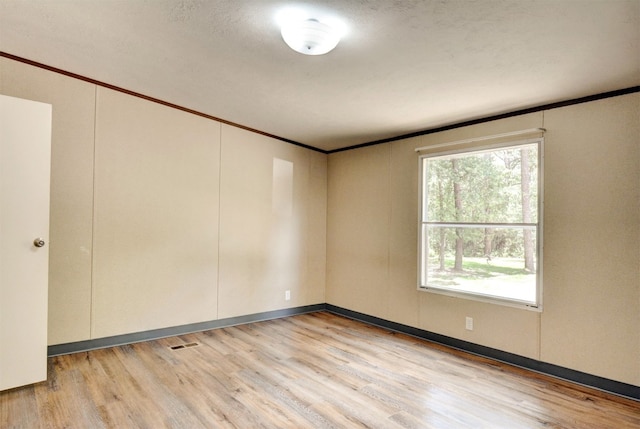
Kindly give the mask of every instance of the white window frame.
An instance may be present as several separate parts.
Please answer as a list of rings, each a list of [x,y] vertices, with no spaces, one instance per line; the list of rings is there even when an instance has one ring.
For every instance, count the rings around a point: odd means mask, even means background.
[[[542,312],[543,246],[544,179],[544,137],[523,140],[481,145],[451,150],[438,150],[420,155],[418,161],[419,176],[418,215],[418,275],[417,282],[419,291],[508,306]],[[450,155],[488,151],[510,148],[533,144],[538,144],[538,197],[536,239],[536,302],[523,301],[511,298],[488,295],[478,293],[441,288],[427,285],[423,280],[427,278],[427,268],[428,257],[424,258],[425,245],[428,253],[427,235],[425,231],[428,221],[424,220],[423,216],[426,205],[427,197],[424,193],[426,178],[423,173],[423,165],[424,159]],[[477,223],[479,227],[486,225]]]

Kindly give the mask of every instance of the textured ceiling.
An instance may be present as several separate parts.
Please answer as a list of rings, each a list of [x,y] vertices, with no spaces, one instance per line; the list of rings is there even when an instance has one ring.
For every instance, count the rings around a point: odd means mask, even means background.
[[[0,51],[58,68],[268,133],[325,150],[330,150],[525,108],[640,85],[640,1],[512,0],[447,1],[411,0],[379,1],[351,0],[297,1],[253,0],[64,0],[34,1],[0,0]],[[305,6],[318,13],[334,13],[347,22],[349,32],[334,51],[324,56],[304,56],[289,49],[281,39],[275,17],[284,7]]]

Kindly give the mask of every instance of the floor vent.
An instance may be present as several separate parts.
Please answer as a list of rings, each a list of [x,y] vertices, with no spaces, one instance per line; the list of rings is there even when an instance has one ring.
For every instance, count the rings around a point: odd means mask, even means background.
[[[177,350],[187,348],[194,347],[199,345],[199,343],[195,342],[191,343],[189,343],[178,345],[168,347],[172,350]]]

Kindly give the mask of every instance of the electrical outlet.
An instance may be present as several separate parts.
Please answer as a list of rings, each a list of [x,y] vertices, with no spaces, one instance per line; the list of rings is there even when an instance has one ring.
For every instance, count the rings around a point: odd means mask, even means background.
[[[473,318],[471,317],[466,317],[465,322],[465,328],[466,330],[473,331]]]
[[[290,290],[286,290],[285,293],[285,300],[288,301],[291,299],[291,294]]]

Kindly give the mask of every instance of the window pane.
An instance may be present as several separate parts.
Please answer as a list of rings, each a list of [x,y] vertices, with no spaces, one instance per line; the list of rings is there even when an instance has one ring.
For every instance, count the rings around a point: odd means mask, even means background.
[[[423,217],[432,222],[516,223],[537,223],[538,195],[538,153],[537,145],[523,145],[503,149],[425,158],[423,167],[426,210],[423,211]]]
[[[426,259],[427,271],[426,282],[423,286],[454,291],[465,292],[529,302],[536,304],[536,228],[483,228],[479,227],[467,228],[443,227],[435,225],[424,225],[426,232]]]

